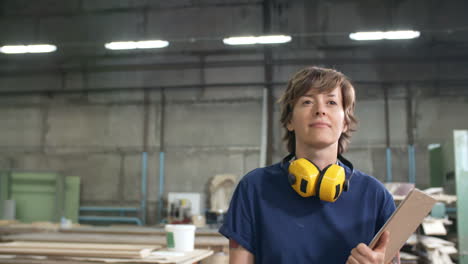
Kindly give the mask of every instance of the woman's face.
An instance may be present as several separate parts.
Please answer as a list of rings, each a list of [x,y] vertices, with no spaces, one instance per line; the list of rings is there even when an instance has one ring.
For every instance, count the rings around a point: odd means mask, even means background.
[[[302,144],[315,149],[324,149],[330,147],[338,147],[338,141],[341,135],[347,128],[345,120],[345,116],[343,106],[341,89],[338,87],[329,92],[321,93],[316,89],[310,89],[304,96],[300,97],[294,106],[292,119],[287,126],[287,130],[295,132],[296,142],[296,147]]]

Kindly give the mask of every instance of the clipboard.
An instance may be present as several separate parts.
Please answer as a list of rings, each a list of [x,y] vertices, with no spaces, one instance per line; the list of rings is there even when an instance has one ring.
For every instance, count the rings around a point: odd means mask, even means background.
[[[410,192],[400,204],[384,225],[374,237],[369,245],[370,249],[374,249],[381,235],[385,231],[390,231],[390,239],[386,249],[384,263],[389,263],[391,260],[398,252],[407,240],[422,222],[425,216],[429,213],[436,202],[434,198],[415,188],[410,191]]]

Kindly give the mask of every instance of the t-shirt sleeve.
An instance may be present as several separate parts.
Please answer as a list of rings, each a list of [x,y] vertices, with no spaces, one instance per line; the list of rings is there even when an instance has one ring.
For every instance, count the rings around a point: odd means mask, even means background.
[[[234,240],[243,247],[255,255],[255,249],[254,242],[255,236],[253,228],[252,200],[250,196],[252,194],[248,187],[248,183],[244,180],[241,180],[233,194],[230,204],[230,206],[225,216],[223,225],[220,227],[219,232],[226,237]]]
[[[376,228],[375,233],[377,233],[390,217],[396,209],[395,203],[394,202],[393,197],[385,188],[383,191],[383,196],[381,209],[379,211]]]

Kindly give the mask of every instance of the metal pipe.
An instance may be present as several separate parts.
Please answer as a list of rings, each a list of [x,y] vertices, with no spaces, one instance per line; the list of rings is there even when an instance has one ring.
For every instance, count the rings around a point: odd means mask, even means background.
[[[387,168],[386,175],[386,182],[391,182],[393,181],[392,172],[392,153],[390,148],[388,146],[386,149],[386,170]]]
[[[142,196],[141,201],[141,219],[144,226],[146,222],[146,210],[147,190],[147,152],[143,152],[142,155],[142,165],[141,192]]]
[[[409,166],[408,171],[409,169],[409,182],[415,184],[416,182],[416,175],[415,156],[415,150],[414,145],[408,145],[408,150]]]
[[[162,222],[163,203],[164,193],[165,176],[164,174],[165,154],[163,151],[161,151],[159,157],[159,169],[160,167],[159,174],[159,185],[158,208],[158,216],[159,222]]]
[[[145,224],[146,222],[146,214],[147,207],[146,209],[147,193],[147,161],[148,141],[149,119],[149,91],[145,89],[144,93],[143,112],[143,144],[142,149],[143,147],[142,158],[142,166],[141,189],[141,211],[142,223]]]
[[[162,212],[163,206],[164,191],[165,179],[165,172],[164,168],[165,162],[165,151],[164,136],[165,114],[165,107],[166,103],[165,94],[165,90],[164,88],[160,90],[161,94],[160,113],[160,131],[159,144],[160,148],[159,163],[159,179],[158,202],[158,208],[157,213],[158,211],[157,217],[160,223],[162,222],[163,210]]]
[[[383,88],[384,94],[384,98],[385,106],[384,111],[385,109],[385,118],[386,138],[386,182],[392,182],[393,179],[392,174],[392,154],[390,146],[390,129],[389,112],[388,91],[388,86],[385,85]]]
[[[260,152],[259,167],[265,167],[266,165],[267,142],[267,133],[268,125],[267,121],[268,117],[267,112],[267,103],[268,105],[267,94],[268,96],[267,88],[264,88],[263,91],[262,105],[261,126],[261,139]]]
[[[413,102],[413,95],[411,87],[406,83],[406,92],[407,94],[406,99],[407,121],[407,126],[408,148],[408,178],[410,183],[416,183],[416,170],[415,159],[414,136],[414,125]]]
[[[263,50],[264,58],[264,80],[266,84],[266,92],[265,96],[266,102],[266,132],[264,136],[266,137],[265,156],[265,165],[272,164],[273,140],[272,141],[273,135],[273,84],[272,86],[273,78],[273,54],[272,47],[266,45]],[[262,5],[263,21],[263,34],[271,34],[271,0],[264,0]]]

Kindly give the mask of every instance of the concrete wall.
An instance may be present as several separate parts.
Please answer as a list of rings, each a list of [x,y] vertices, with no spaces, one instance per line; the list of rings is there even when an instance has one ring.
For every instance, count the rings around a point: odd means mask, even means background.
[[[146,149],[148,153],[148,222],[154,223],[157,209],[161,139],[166,153],[166,192],[205,192],[210,178],[217,174],[230,173],[241,176],[258,166],[260,157],[262,93],[265,72],[262,50],[250,47],[238,48],[224,47],[219,40],[224,36],[248,33],[259,34],[262,30],[261,4],[254,1],[198,1],[196,5],[190,1],[146,3],[146,1],[35,1],[9,1],[2,1],[2,44],[43,40],[59,43],[59,52],[51,55],[0,55],[0,165],[4,168],[63,171],[66,175],[79,175],[82,181],[81,204],[138,206],[141,195],[141,152]],[[417,186],[424,188],[429,185],[427,144],[450,142],[452,129],[468,129],[467,54],[457,43],[466,41],[466,34],[455,31],[448,35],[441,31],[412,42],[357,44],[350,41],[346,35],[309,34],[324,32],[347,32],[385,25],[409,25],[417,29],[441,29],[454,27],[468,18],[460,13],[467,6],[463,0],[442,4],[423,1],[400,1],[394,6],[387,5],[377,6],[371,1],[359,2],[333,1],[274,1],[272,15],[272,31],[297,33],[293,42],[273,49],[273,65],[274,98],[278,98],[291,74],[307,65],[322,65],[336,68],[351,77],[356,86],[358,99],[356,113],[360,122],[347,155],[356,167],[382,180],[386,177],[385,149],[386,145],[383,87],[389,87],[390,142],[393,155],[393,176],[395,181],[408,181],[407,87],[413,91],[414,136],[416,151]],[[180,40],[165,50],[138,52],[110,52],[101,47],[105,41],[142,38],[146,36]],[[286,153],[281,138],[283,132],[279,124],[279,109],[275,105],[273,116],[273,160],[278,162]],[[145,108],[143,87],[147,89],[148,106]]]

